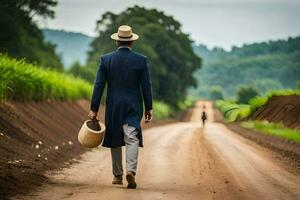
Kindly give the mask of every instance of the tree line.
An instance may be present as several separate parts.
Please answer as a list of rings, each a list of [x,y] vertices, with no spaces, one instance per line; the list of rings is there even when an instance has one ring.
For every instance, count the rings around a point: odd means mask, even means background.
[[[189,91],[193,94],[202,97],[211,98],[211,94],[215,93],[216,87],[222,92],[223,96],[230,98],[235,98],[239,91],[244,88],[250,87],[262,96],[270,90],[284,89],[288,88],[293,89],[297,88],[297,83],[300,79],[300,35],[299,37],[289,38],[286,40],[281,40],[258,43],[251,44],[240,47],[233,47],[231,51],[226,51],[221,48],[208,49],[206,46],[201,45],[193,46],[196,53],[204,58],[204,64],[203,69],[197,71],[195,75],[198,81],[198,89]]]
[[[140,35],[140,40],[134,44],[134,50],[147,56],[150,64],[150,69],[152,77],[154,98],[159,101],[164,102],[176,108],[179,104],[185,100],[188,87],[196,87],[197,82],[193,75],[194,72],[201,67],[201,58],[194,53],[192,46],[193,42],[188,35],[181,30],[181,24],[171,16],[166,15],[162,12],[155,9],[147,9],[143,7],[136,6],[130,7],[119,14],[107,12],[102,15],[96,24],[97,37],[92,41],[90,50],[88,54],[88,59],[87,64],[83,66],[78,63],[74,64],[69,70],[64,71],[60,58],[55,52],[55,46],[44,40],[42,32],[38,27],[34,19],[35,15],[46,18],[53,18],[55,13],[53,9],[57,4],[57,0],[24,0],[20,1],[16,0],[2,0],[0,3],[0,26],[5,28],[0,35],[0,52],[16,58],[24,58],[30,62],[37,63],[39,66],[69,73],[93,83],[97,69],[98,69],[100,56],[106,53],[116,50],[115,43],[110,39],[110,35],[117,31],[118,26],[125,24],[132,26],[134,31]]]
[[[53,9],[57,4],[57,0],[0,0],[0,25],[1,29],[0,34],[0,53],[8,54],[9,56],[17,58],[24,58],[28,61],[37,63],[48,68],[51,68],[59,70],[63,70],[63,66],[58,55],[55,52],[55,46],[44,41],[42,33],[33,19],[35,15],[46,18],[54,18],[54,13]]]

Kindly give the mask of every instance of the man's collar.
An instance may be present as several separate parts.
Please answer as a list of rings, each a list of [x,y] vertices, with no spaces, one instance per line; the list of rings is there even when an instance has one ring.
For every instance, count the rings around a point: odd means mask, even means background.
[[[119,46],[118,49],[121,49],[126,48],[132,50],[129,46]]]

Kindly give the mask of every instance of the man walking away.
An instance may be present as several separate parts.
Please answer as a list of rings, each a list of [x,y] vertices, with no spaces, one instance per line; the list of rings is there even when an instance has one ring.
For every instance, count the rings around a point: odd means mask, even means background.
[[[96,118],[103,91],[107,83],[107,92],[105,118],[106,130],[102,146],[111,148],[112,166],[114,178],[112,184],[123,184],[122,148],[122,146],[126,146],[126,179],[128,183],[127,188],[135,189],[137,185],[135,179],[137,169],[138,155],[139,147],[143,147],[143,141],[142,132],[140,124],[143,114],[143,101],[145,109],[145,118],[146,122],[151,121],[152,117],[152,85],[148,66],[147,57],[137,53],[132,50],[133,41],[137,40],[139,36],[132,32],[131,26],[123,25],[118,28],[118,32],[111,35],[111,38],[116,41],[117,50],[101,57],[101,63],[98,71],[96,77],[89,116],[92,119]]]
[[[203,128],[205,125],[205,123],[207,119],[207,115],[205,111],[203,111],[202,114],[201,118],[202,120]]]

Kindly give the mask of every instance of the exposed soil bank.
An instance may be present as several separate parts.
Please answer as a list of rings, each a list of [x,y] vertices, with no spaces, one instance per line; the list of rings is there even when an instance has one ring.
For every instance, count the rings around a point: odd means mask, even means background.
[[[269,99],[269,100],[266,104],[251,115],[250,118],[252,120],[265,120],[278,123],[279,122],[283,123],[287,127],[300,129],[300,96],[298,95],[293,95],[289,96],[275,96]]]
[[[113,176],[111,167],[110,150],[105,148],[98,148],[83,154],[79,161],[62,170],[49,171],[47,174],[52,184],[47,183],[26,195],[13,197],[16,200],[51,200],[55,199],[74,200],[104,200],[108,199],[115,200],[127,199],[134,200],[152,200],[156,199],[171,200],[220,199],[225,200],[240,199],[244,200],[263,199],[300,199],[300,176],[299,171],[289,167],[279,160],[274,158],[275,153],[227,129],[223,124],[213,122],[213,111],[209,102],[198,102],[191,114],[190,122],[183,122],[170,124],[149,129],[144,131],[145,147],[140,150],[136,179],[138,185],[136,190],[127,190],[125,185],[111,185]],[[203,129],[200,119],[203,107],[203,103],[205,103],[208,116],[208,122]]]
[[[77,141],[77,134],[80,127],[84,120],[86,120],[89,106],[89,102],[84,100],[73,102],[47,102],[39,103],[35,102],[29,103],[1,103],[0,108],[0,200],[19,193],[26,193],[31,187],[42,184],[46,179],[42,174],[47,170],[56,169],[67,164],[69,159],[79,156],[84,150]]]
[[[61,168],[74,162],[72,159],[80,157],[87,150],[79,145],[77,138],[77,134],[83,122],[87,119],[87,115],[89,110],[89,101],[85,100],[71,102],[61,102],[57,101],[47,102],[30,102],[26,103],[14,102],[0,104],[0,200],[5,199],[17,194],[23,194],[28,192],[32,187],[37,186],[48,180],[44,173],[49,170]],[[167,120],[159,121],[155,120],[149,124],[142,123],[142,127],[146,128],[158,125],[174,122],[174,120]],[[100,105],[100,120],[104,122],[104,107]]]

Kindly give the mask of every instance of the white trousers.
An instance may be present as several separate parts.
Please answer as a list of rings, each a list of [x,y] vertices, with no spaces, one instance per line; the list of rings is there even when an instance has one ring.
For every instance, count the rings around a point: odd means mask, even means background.
[[[138,157],[139,144],[139,140],[137,136],[138,132],[135,127],[133,127],[127,124],[124,124],[123,127],[124,136],[124,140],[126,148],[126,171],[136,173]],[[122,156],[122,147],[118,147],[114,148],[111,148],[112,166],[114,176],[118,176],[123,175]]]

